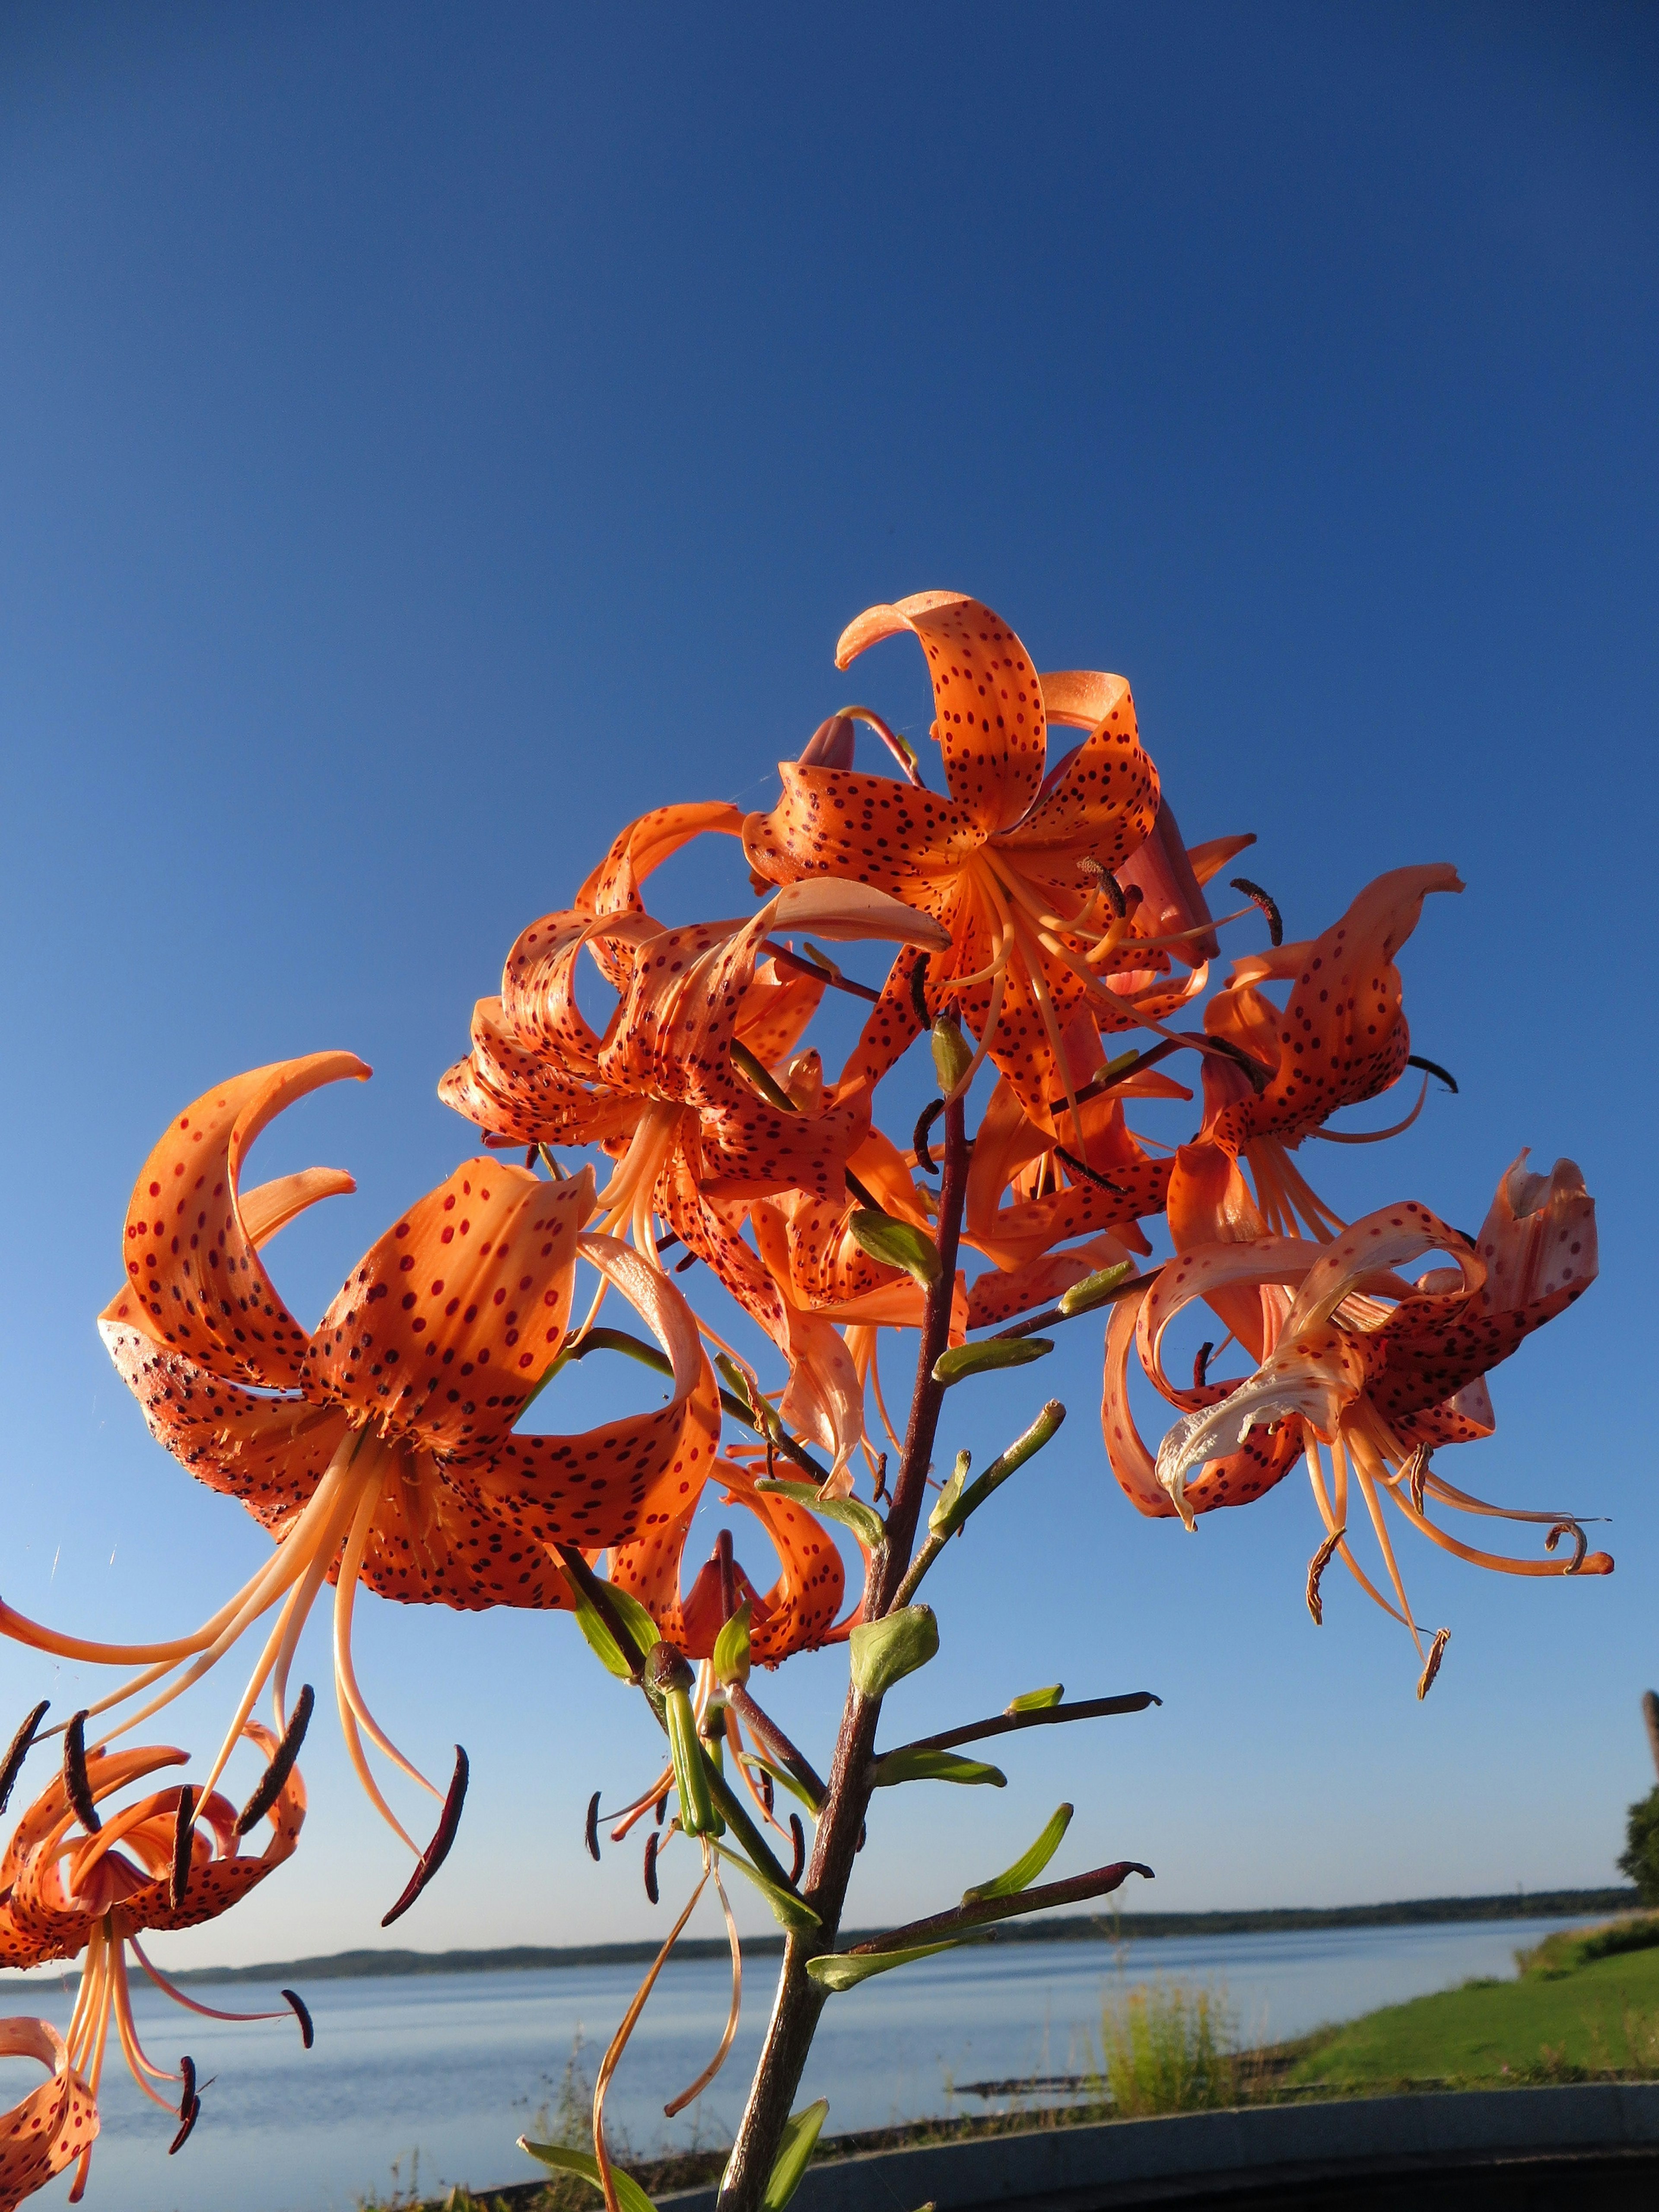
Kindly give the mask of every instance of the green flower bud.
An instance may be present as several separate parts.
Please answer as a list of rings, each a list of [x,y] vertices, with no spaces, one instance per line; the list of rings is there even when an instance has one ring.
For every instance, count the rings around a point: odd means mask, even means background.
[[[1063,1292],[1058,1302],[1060,1313],[1068,1318],[1087,1311],[1106,1302],[1133,1272],[1134,1262],[1125,1261],[1094,1273]]]
[[[851,1212],[847,1226],[860,1248],[879,1262],[904,1270],[927,1290],[939,1281],[941,1270],[938,1250],[933,1240],[922,1231],[875,1208],[859,1208]]]
[[[973,1049],[958,1023],[950,1014],[941,1013],[933,1023],[931,1034],[932,1054],[941,1092],[948,1097],[966,1073],[973,1057]]]
[[[746,1600],[721,1627],[713,1649],[712,1662],[716,1680],[723,1686],[746,1685],[750,1672],[751,1602]]]
[[[1047,1356],[1054,1348],[1053,1340],[1036,1337],[990,1339],[950,1347],[938,1357],[932,1371],[933,1379],[947,1387],[974,1374],[1023,1366]]]
[[[854,1686],[866,1698],[880,1698],[897,1681],[929,1662],[939,1651],[938,1625],[933,1611],[927,1605],[912,1605],[900,1608],[878,1620],[862,1623],[852,1629],[849,1639],[851,1675]]]

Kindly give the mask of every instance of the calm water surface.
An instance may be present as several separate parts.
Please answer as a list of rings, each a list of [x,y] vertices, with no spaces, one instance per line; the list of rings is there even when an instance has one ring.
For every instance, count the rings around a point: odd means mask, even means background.
[[[169,2118],[142,2099],[112,2051],[86,2206],[116,2212],[349,2212],[361,2197],[409,2183],[416,2150],[423,2193],[460,2179],[479,2188],[534,2178],[537,2170],[514,2145],[556,2087],[577,2036],[584,2038],[589,2076],[644,1970],[619,1968],[318,1982],[305,1991],[316,2022],[316,2048],[304,2052],[294,2021],[231,2027],[184,2014],[151,1990],[134,1989],[139,2035],[161,2064],[189,2049],[210,2087],[191,2142],[171,2160]],[[832,2131],[862,2129],[949,2111],[956,2085],[1085,2068],[1104,1999],[1158,1977],[1224,1984],[1249,2040],[1277,2039],[1474,1977],[1512,1974],[1513,1953],[1560,1923],[1516,1921],[1143,1942],[1116,1954],[1104,1943],[1006,1945],[943,1954],[834,1998],[825,2012],[801,2097],[829,2096]],[[764,2026],[776,1960],[751,1960],[743,2024],[726,2069],[694,2107],[669,2124],[660,2108],[702,2069],[724,2027],[730,1971],[723,1961],[673,1964],[664,1972],[613,2085],[606,2113],[637,2148],[729,2139]],[[27,1999],[10,1990],[4,2010],[33,2010],[66,2026],[71,1997],[59,1984],[42,1982]],[[280,2004],[275,1988],[194,1985],[193,1996],[229,2009]],[[40,2077],[9,2063],[0,2073],[9,2102]],[[67,2177],[36,2201],[62,2202]]]

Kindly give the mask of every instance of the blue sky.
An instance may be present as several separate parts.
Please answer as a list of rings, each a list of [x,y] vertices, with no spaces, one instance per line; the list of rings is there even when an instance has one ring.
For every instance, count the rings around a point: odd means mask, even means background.
[[[167,1117],[227,1073],[326,1046],[360,1051],[376,1079],[305,1103],[261,1146],[268,1172],[318,1159],[351,1167],[361,1188],[283,1234],[275,1272],[307,1321],[396,1211],[473,1147],[433,1090],[519,927],[568,896],[624,817],[670,798],[771,799],[774,765],[850,695],[925,730],[921,654],[896,642],[839,678],[833,641],[865,605],[935,586],[973,591],[1012,622],[1042,665],[1121,670],[1189,837],[1250,829],[1292,936],[1316,933],[1383,867],[1452,859],[1468,893],[1433,902],[1403,960],[1415,1044],[1459,1076],[1405,1139],[1316,1164],[1343,1212],[1413,1195],[1470,1224],[1516,1151],[1577,1158],[1601,1206],[1601,1283],[1496,1378],[1499,1432],[1457,1469],[1483,1494],[1610,1516],[1611,1582],[1520,1584],[1409,1550],[1413,1595],[1455,1640],[1426,1705],[1402,1634],[1333,1573],[1317,1633],[1300,1598],[1316,1523],[1302,1483],[1185,1534],[1131,1513],[1098,1448],[1098,1338],[1066,1344],[1040,1376],[981,1385],[951,1437],[988,1455],[1048,1390],[1073,1407],[1062,1439],[933,1577],[944,1654],[894,1702],[893,1731],[922,1734],[1039,1682],[1161,1692],[1155,1714],[1019,1744],[1002,1794],[915,1786],[882,1802],[851,1908],[859,1921],[931,1909],[1016,1853],[1062,1796],[1079,1807],[1063,1867],[1143,1857],[1166,1908],[1324,1901],[1604,1881],[1648,1768],[1636,1701],[1659,1669],[1652,1624],[1659,1537],[1645,1419],[1654,1047],[1642,975],[1653,849],[1659,40],[1651,12],[1588,6],[541,10],[9,9],[0,34],[0,730],[5,1159],[0,1346],[6,1599],[82,1633],[176,1633],[255,1568],[265,1540],[149,1443],[91,1327],[115,1285],[130,1183]],[[596,1674],[564,1619],[459,1617],[362,1603],[359,1668],[393,1732],[438,1770],[463,1740],[476,1779],[455,1856],[398,1937],[428,1947],[633,1936],[652,1926],[631,1849],[592,1869],[578,1840],[588,1791],[617,1802],[656,1751],[642,1712]],[[370,1942],[405,1870],[319,1722],[306,1755],[314,1810],[300,1859],[178,1960],[282,1956]],[[826,1747],[846,1673],[830,1652],[781,1679],[779,1711]],[[81,1702],[93,1678],[0,1649],[0,1710]],[[665,912],[744,911],[748,889],[723,852],[664,880]],[[179,1725],[204,1751],[235,1686],[223,1670]],[[594,1419],[608,1386],[585,1373],[559,1416]]]

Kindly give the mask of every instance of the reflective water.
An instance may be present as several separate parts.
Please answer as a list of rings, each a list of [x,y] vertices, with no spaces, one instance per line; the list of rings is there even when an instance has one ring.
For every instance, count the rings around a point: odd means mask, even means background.
[[[349,2212],[362,2197],[410,2185],[416,2151],[423,2195],[459,2179],[480,2187],[533,2178],[536,2170],[514,2145],[556,2092],[576,2037],[585,2038],[588,2075],[638,1983],[640,1968],[621,1968],[317,1982],[306,1993],[316,2021],[316,2048],[304,2052],[294,2021],[232,2027],[182,2014],[153,1990],[134,1990],[139,2034],[159,2063],[191,2051],[205,2082],[202,2119],[184,2152],[169,2160],[170,2118],[141,2099],[112,2049],[86,2206],[131,2212]],[[1513,1972],[1513,1953],[1559,1923],[1516,1921],[1146,1942],[1118,1954],[1103,1943],[1008,1944],[940,1955],[836,1997],[826,2010],[801,2098],[829,2095],[834,2132],[948,2111],[954,2085],[1086,2067],[1104,1997],[1158,1977],[1224,1985],[1249,2040],[1276,2039],[1468,1978]],[[706,2063],[726,2020],[730,1970],[720,1961],[670,1966],[659,1983],[612,2088],[607,2115],[636,2148],[728,2139],[763,2028],[776,1961],[752,1960],[741,2032],[725,2074],[672,2125],[660,2110]],[[69,1990],[43,1982],[23,2000],[14,1985],[4,2009],[31,2008],[66,2025]],[[275,1989],[194,1986],[197,1998],[229,2008],[281,2003]],[[8,2063],[0,2076],[9,2102],[40,2077]],[[61,2202],[64,2179],[36,2202]]]

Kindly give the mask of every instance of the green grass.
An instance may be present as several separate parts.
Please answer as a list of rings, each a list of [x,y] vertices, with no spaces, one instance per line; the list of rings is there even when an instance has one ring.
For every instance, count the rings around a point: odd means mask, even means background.
[[[1237,2024],[1223,1990],[1161,1981],[1133,1990],[1105,2008],[1103,2019],[1103,2074],[1117,2117],[1128,2118],[1224,2106],[1235,2101],[1239,2090]]]
[[[1316,2039],[1281,2076],[1284,2086],[1314,2085],[1363,2089],[1427,2083],[1465,2085],[1659,2075],[1659,1920],[1553,1936],[1526,1957],[1520,1980],[1480,1982],[1382,2009]]]

